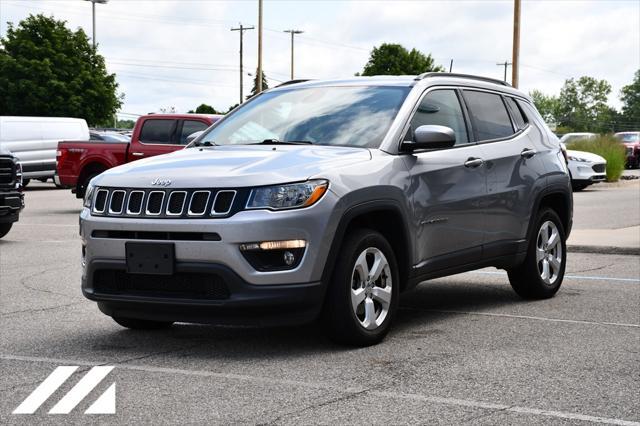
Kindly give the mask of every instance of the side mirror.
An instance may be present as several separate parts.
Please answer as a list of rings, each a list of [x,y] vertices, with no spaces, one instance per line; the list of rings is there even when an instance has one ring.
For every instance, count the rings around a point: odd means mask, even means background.
[[[188,144],[195,140],[198,137],[203,134],[203,131],[197,131],[187,136],[186,140],[186,144]]]
[[[403,150],[410,151],[430,149],[448,148],[454,146],[456,140],[454,131],[449,127],[437,125],[424,125],[418,127],[414,132],[413,137],[413,141],[404,141],[401,146]]]

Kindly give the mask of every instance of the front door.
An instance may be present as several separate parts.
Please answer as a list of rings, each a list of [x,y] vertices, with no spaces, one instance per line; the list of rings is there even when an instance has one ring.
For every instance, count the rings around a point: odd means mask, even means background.
[[[438,89],[428,92],[423,98],[411,122],[410,136],[418,126],[433,124],[446,126],[454,130],[456,137],[455,146],[451,148],[414,153],[406,157],[412,180],[410,189],[413,195],[414,215],[416,222],[416,251],[419,261],[417,266],[421,271],[430,272],[480,260],[484,234],[484,213],[483,204],[486,193],[486,173],[479,147],[471,142],[469,131],[461,106],[458,92],[453,89]]]

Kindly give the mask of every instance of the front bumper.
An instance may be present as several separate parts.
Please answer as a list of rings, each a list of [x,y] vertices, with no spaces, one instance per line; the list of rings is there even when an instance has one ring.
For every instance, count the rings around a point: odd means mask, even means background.
[[[177,263],[175,274],[197,276],[206,282],[206,276],[215,277],[216,290],[209,292],[207,297],[194,297],[171,284],[173,291],[169,292],[166,286],[167,280],[176,279],[170,276],[154,276],[153,289],[148,285],[141,291],[127,288],[131,277],[136,279],[135,275],[126,276],[126,263],[121,260],[94,260],[87,267],[87,271],[82,281],[82,292],[86,298],[98,302],[99,310],[110,316],[162,321],[241,325],[279,325],[305,323],[311,321],[317,317],[322,307],[325,287],[319,282],[278,285],[253,285],[246,282],[228,267],[212,263]],[[119,278],[118,282],[108,277]]]
[[[0,191],[0,223],[9,223],[18,221],[20,212],[24,207],[24,193],[17,191],[8,191],[4,192]]]
[[[594,183],[601,182],[606,180],[606,163],[578,162],[570,166],[572,182],[587,182]]]

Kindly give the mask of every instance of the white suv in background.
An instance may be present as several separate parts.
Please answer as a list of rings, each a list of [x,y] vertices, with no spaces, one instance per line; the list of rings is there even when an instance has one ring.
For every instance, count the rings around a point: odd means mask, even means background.
[[[568,167],[570,172],[573,191],[580,191],[592,184],[606,180],[606,160],[602,157],[592,153],[580,151],[567,150],[568,160]]]

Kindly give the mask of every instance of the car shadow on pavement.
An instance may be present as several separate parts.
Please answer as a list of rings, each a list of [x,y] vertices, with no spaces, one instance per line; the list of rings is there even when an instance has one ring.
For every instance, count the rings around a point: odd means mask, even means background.
[[[123,329],[114,323],[107,329],[99,332],[87,330],[74,338],[82,341],[83,346],[99,352],[108,351],[117,358],[166,356],[195,362],[263,359],[268,358],[302,358],[311,354],[357,351],[363,349],[335,344],[323,332],[321,324],[317,322],[307,325],[287,327],[227,327],[179,323],[166,330],[140,331]],[[388,339],[381,345],[393,345],[392,338],[407,335],[426,335],[437,332],[439,324],[449,319],[458,312],[469,311],[480,311],[507,305],[527,303],[516,296],[507,283],[503,286],[463,283],[449,281],[424,284],[402,296],[399,310]]]

